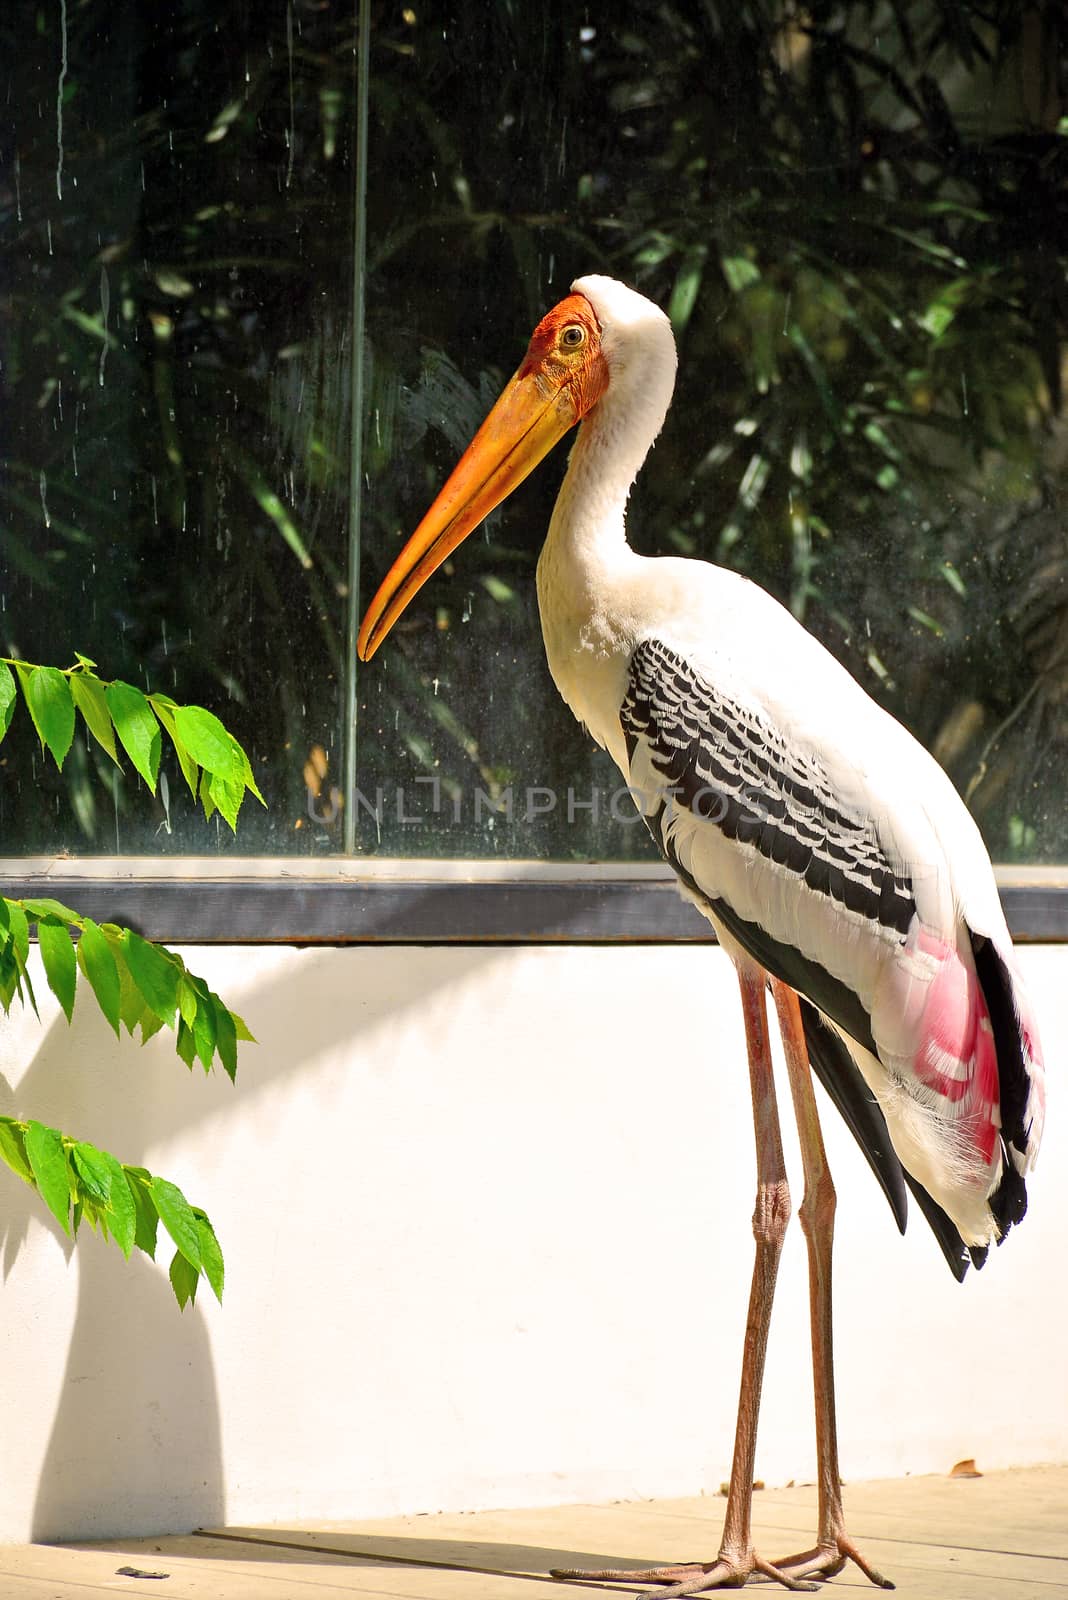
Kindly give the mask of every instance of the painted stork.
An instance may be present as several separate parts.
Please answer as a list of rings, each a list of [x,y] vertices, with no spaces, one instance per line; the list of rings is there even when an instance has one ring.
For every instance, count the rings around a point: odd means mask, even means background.
[[[457,545],[510,493],[573,425],[581,423],[536,572],[547,664],[564,701],[618,765],[659,848],[735,963],[740,983],[754,1107],[757,1155],[756,1249],[735,1445],[722,1545],[715,1560],[642,1571],[558,1572],[559,1577],[664,1585],[660,1596],[692,1595],[760,1573],[800,1590],[854,1560],[874,1584],[892,1587],[863,1557],[846,1533],[838,1471],[831,1330],[831,1246],[835,1200],[819,1127],[808,1062],[844,1114],[903,1228],[910,1188],[958,1279],[1025,1214],[1025,1176],[1036,1158],[1044,1111],[1042,1055],[985,849],[966,807],[937,763],[782,606],[745,577],[700,561],[636,555],[625,540],[625,507],[630,488],[665,419],[675,381],[676,351],[668,318],[643,296],[605,276],[587,276],[539,323],[520,366],[374,597],[359,632],[358,655],[368,661],[415,593]],[[774,1284],[790,1206],[773,1084],[764,996],[771,985],[800,1138],[805,1187],[800,1213],[808,1248],[818,1464],[818,1527],[814,1548],[771,1565],[753,1548],[750,1518],[757,1418]]]

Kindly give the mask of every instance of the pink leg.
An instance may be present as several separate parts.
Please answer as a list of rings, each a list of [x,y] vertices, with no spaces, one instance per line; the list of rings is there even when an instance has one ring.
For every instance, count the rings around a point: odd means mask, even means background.
[[[671,1600],[717,1588],[741,1586],[754,1572],[776,1580],[791,1590],[812,1590],[816,1585],[768,1563],[755,1552],[750,1531],[757,1425],[771,1312],[782,1244],[791,1211],[775,1095],[765,1001],[766,974],[748,962],[738,968],[750,1072],[756,1140],[758,1186],[753,1221],[756,1251],[748,1314],[734,1452],[722,1543],[716,1561],[639,1570],[607,1569],[593,1571],[556,1569],[553,1577],[624,1583],[652,1583],[669,1585],[657,1593],[656,1600]]]
[[[811,1327],[818,1468],[818,1527],[816,1547],[781,1563],[782,1569],[797,1577],[814,1574],[828,1576],[840,1571],[850,1558],[874,1584],[888,1589],[895,1586],[863,1558],[845,1531],[838,1456],[833,1365],[831,1264],[836,1195],[825,1155],[797,994],[787,986],[773,979],[771,985],[780,1025],[799,1136],[806,1189],[799,1212],[808,1247]]]

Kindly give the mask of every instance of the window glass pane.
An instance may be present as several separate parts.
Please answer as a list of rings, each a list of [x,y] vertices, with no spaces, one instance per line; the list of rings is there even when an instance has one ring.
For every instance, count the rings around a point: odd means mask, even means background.
[[[610,271],[670,309],[681,353],[677,399],[630,502],[630,537],[641,551],[716,559],[749,574],[785,602],[947,765],[1002,860],[1065,858],[1068,812],[1064,805],[1068,554],[1059,513],[1068,453],[1060,410],[1067,126],[1058,78],[1060,12],[1003,8],[1000,34],[979,7],[936,0],[795,7],[757,4],[495,7],[438,1],[382,14],[373,54],[368,325],[374,363],[364,524],[366,599],[519,359],[534,323],[582,272]],[[426,586],[361,681],[360,776],[366,797],[383,799],[381,829],[361,815],[362,847],[587,857],[642,849],[641,831],[604,819],[615,771],[584,744],[540,663],[533,571],[566,454],[562,448]],[[456,787],[459,824],[443,794],[435,825],[398,821],[395,786],[427,813],[435,774]],[[477,789],[512,787],[512,823],[476,818]],[[599,785],[602,816],[567,810],[567,788],[586,801]],[[557,796],[553,812],[532,817],[544,786]]]
[[[31,4],[15,0],[0,23],[13,144],[5,153],[6,271],[0,521],[0,653],[68,666],[76,648],[98,661],[101,673],[213,708],[248,747],[270,810],[246,803],[236,847],[244,852],[331,849],[338,829],[310,822],[303,770],[311,749],[341,750],[351,384],[353,12],[348,7],[293,3]],[[152,799],[131,768],[121,777],[98,746],[78,736],[60,774],[39,752],[23,709],[1,747],[0,830],[7,850],[194,851],[235,848],[224,823],[198,817],[169,748],[163,759],[167,805]]]
[[[1065,859],[1068,561],[1060,512],[1068,457],[1060,411],[1065,314],[1065,132],[1058,8],[1005,8],[1002,32],[960,0],[810,6],[624,0],[610,7],[510,6],[463,0],[369,5],[368,73],[360,78],[356,7],[314,0],[46,7],[15,0],[0,21],[13,140],[3,155],[7,274],[0,430],[0,653],[65,664],[79,648],[111,675],[213,707],[250,748],[270,810],[245,806],[237,842],[196,816],[172,762],[166,808],[79,738],[59,776],[20,712],[0,749],[0,831],[11,850],[339,852],[348,817],[359,853],[585,859],[649,853],[615,771],[559,702],[542,658],[533,571],[565,460],[563,446],[428,583],[372,665],[358,669],[355,787],[346,795],[350,526],[358,522],[364,604],[521,356],[531,327],[579,274],[607,270],[670,309],[681,351],[677,400],[631,500],[628,526],[638,549],[718,560],[746,572],[787,602],[874,694],[940,754],[1002,860]],[[368,118],[366,211],[359,215],[355,136],[362,95]],[[353,384],[362,381],[361,479],[351,486]],[[366,229],[366,272],[354,271],[357,221]],[[354,369],[354,304],[366,319]]]

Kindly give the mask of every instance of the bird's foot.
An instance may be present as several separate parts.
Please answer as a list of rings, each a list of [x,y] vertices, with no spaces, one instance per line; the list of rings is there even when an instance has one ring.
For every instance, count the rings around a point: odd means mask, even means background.
[[[660,1585],[646,1600],[677,1600],[681,1597],[703,1594],[721,1588],[739,1588],[752,1576],[758,1575],[777,1582],[792,1591],[814,1591],[818,1587],[803,1574],[794,1574],[766,1561],[751,1549],[736,1556],[723,1550],[715,1561],[707,1563],[690,1563],[643,1569],[552,1569],[551,1576],[557,1579],[604,1583]]]
[[[872,1584],[884,1589],[895,1589],[895,1584],[870,1564],[843,1530],[839,1529],[810,1550],[784,1559],[776,1564],[777,1571],[798,1579],[831,1577],[841,1571],[848,1561],[852,1561]]]

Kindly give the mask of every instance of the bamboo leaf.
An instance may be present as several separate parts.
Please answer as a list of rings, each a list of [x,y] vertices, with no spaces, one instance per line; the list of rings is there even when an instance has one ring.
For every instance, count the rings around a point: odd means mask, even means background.
[[[689,321],[697,301],[705,266],[705,252],[702,248],[689,253],[680,267],[672,291],[668,308],[668,314],[676,334],[681,334]]]

